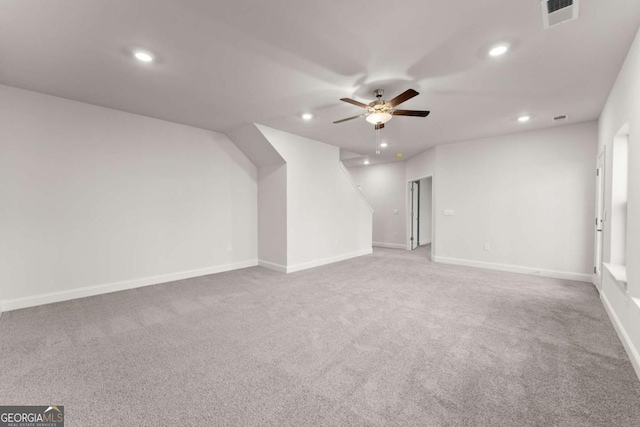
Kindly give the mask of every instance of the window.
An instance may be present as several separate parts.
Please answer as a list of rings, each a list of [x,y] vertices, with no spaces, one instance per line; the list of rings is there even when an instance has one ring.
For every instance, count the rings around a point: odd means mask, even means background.
[[[611,263],[623,266],[626,265],[627,223],[628,183],[628,176],[629,160],[628,156],[629,144],[629,126],[625,124],[614,138],[613,151],[612,178],[611,239]]]

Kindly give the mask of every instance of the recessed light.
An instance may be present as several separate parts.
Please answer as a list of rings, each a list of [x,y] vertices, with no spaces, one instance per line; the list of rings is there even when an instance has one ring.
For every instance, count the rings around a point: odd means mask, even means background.
[[[370,161],[369,160],[365,160],[363,163],[366,165],[369,165],[370,163]]]
[[[523,115],[525,116],[521,116],[518,118],[518,122],[523,123],[530,121],[531,117],[527,115]]]
[[[493,57],[497,57],[502,55],[506,53],[509,49],[508,45],[499,45],[494,47],[489,51],[489,55]]]
[[[148,63],[153,61],[154,60],[154,56],[150,53],[145,51],[142,51],[138,50],[140,51],[135,51],[134,54],[135,58],[142,62],[144,62]]]
[[[384,148],[388,147],[388,143],[384,142],[380,144],[380,147]]]
[[[303,119],[306,120],[311,120],[313,117],[314,116],[310,113],[304,113],[302,116]]]

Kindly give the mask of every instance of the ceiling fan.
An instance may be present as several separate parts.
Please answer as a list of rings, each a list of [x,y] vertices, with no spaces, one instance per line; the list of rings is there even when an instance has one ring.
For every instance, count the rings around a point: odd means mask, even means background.
[[[362,117],[366,117],[366,120],[374,125],[376,130],[384,128],[384,124],[390,120],[394,116],[404,116],[425,117],[429,115],[431,111],[405,110],[394,109],[396,106],[418,95],[417,91],[410,89],[397,96],[389,101],[382,100],[384,92],[382,89],[378,89],[373,92],[377,99],[368,104],[362,103],[349,98],[342,98],[340,100],[365,109],[368,112],[356,116],[332,122],[336,124]]]

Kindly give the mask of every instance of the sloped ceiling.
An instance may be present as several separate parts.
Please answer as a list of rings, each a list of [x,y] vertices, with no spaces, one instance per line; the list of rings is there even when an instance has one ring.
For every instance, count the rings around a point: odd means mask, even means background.
[[[324,2],[301,0],[244,0],[226,1],[186,0],[58,0],[36,1],[12,0],[0,2],[0,83],[212,130],[229,132],[254,122],[332,144],[361,155],[372,155],[373,163],[393,160],[399,151],[407,158],[439,143],[553,126],[552,116],[568,113],[571,123],[597,119],[640,23],[640,0],[581,0],[581,19],[544,31],[539,0],[462,0],[455,2],[429,0]],[[335,125],[332,121],[360,113],[359,108],[337,101],[344,96],[368,102],[375,88],[383,88],[390,97],[412,87],[422,94],[403,104],[403,108],[432,110],[428,119],[395,117],[380,135],[390,146],[378,157],[373,155],[374,130],[364,119]],[[148,49],[158,57],[154,64],[141,64],[130,56],[134,48]],[[500,41],[511,44],[510,53],[497,59],[486,56],[489,48]],[[528,124],[518,124],[516,118],[525,112],[533,117]],[[301,119],[303,111],[315,114],[309,122]]]

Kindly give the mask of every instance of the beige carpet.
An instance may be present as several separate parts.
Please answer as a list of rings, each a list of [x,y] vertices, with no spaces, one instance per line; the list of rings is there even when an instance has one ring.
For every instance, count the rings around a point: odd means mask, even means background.
[[[64,405],[69,426],[388,426],[640,426],[640,384],[591,284],[442,265],[427,261],[426,248],[411,252],[376,248],[373,255],[289,275],[277,273],[259,267],[6,313],[0,319],[0,404]]]

